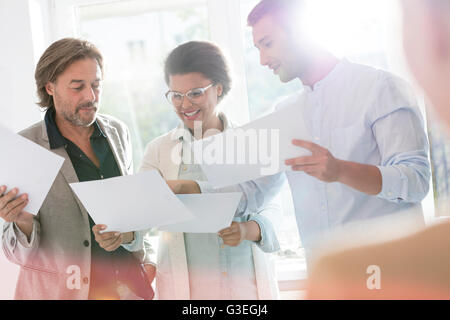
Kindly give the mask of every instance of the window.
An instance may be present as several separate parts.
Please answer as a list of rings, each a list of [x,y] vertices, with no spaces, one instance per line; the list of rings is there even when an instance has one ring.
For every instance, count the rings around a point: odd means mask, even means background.
[[[84,5],[77,7],[77,29],[80,36],[96,44],[104,55],[105,63],[105,76],[102,106],[101,112],[117,117],[126,123],[132,132],[135,171],[138,169],[147,143],[174,128],[178,123],[178,118],[173,109],[164,98],[164,94],[167,90],[164,78],[163,65],[166,55],[176,46],[186,41],[202,39],[209,39],[209,34],[206,5],[202,2],[184,2],[183,6],[171,7],[148,5],[148,1],[134,1],[132,6],[122,2],[107,2],[100,4]]]

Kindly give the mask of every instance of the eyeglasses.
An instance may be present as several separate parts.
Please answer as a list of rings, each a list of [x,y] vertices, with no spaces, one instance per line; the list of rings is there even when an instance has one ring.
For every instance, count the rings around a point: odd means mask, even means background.
[[[169,103],[175,106],[175,107],[179,107],[182,105],[184,97],[186,96],[189,100],[190,102],[195,103],[201,102],[203,98],[206,91],[210,88],[216,84],[212,83],[211,84],[203,88],[195,88],[190,90],[184,94],[179,92],[173,91],[168,91],[165,95],[165,96]]]

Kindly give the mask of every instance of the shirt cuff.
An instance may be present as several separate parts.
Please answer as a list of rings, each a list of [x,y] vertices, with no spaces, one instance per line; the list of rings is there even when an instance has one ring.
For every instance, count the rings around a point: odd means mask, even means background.
[[[405,186],[407,186],[407,178],[400,169],[394,166],[377,166],[382,176],[382,191],[376,196],[378,197],[392,202],[399,203],[405,200],[407,196],[407,191]]]
[[[30,241],[28,241],[28,238],[16,224],[14,221],[13,226],[14,234],[17,240],[23,248],[28,249],[32,248],[33,244],[35,240],[36,230],[36,225],[33,221],[33,226],[31,235],[30,237]]]
[[[278,251],[280,248],[276,235],[271,222],[265,217],[261,215],[257,214],[250,217],[248,221],[255,221],[259,225],[261,233],[261,240],[255,243],[262,251],[268,253]]]
[[[205,181],[195,181],[198,185],[201,191],[201,193],[211,193],[215,192],[215,190],[211,184],[209,182]]]

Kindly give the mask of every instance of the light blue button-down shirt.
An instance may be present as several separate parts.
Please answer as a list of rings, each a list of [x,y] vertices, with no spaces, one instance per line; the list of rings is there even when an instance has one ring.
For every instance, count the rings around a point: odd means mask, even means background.
[[[422,117],[414,95],[408,85],[400,79],[387,72],[342,60],[327,77],[310,88],[305,86],[303,91],[280,103],[277,108],[295,104],[302,109],[304,118],[314,143],[326,148],[338,159],[378,166],[382,176],[382,192],[377,196],[367,195],[340,183],[325,183],[304,173],[290,171],[286,173],[291,189],[300,236],[307,253],[318,240],[325,240],[327,231],[350,222],[379,217],[408,210],[416,217],[424,218],[420,203],[426,195],[429,189],[430,169],[428,158],[429,148]]]

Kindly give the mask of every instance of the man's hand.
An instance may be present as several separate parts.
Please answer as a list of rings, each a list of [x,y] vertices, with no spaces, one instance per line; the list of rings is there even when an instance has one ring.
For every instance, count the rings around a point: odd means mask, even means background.
[[[19,229],[27,236],[29,242],[32,233],[33,227],[33,215],[27,212],[23,211],[29,202],[27,194],[23,194],[17,197],[19,191],[16,187],[6,194],[7,186],[0,186],[0,217],[7,222],[14,222]]]
[[[293,140],[293,144],[311,151],[313,155],[290,159],[285,161],[286,165],[290,165],[294,171],[302,171],[324,182],[340,182],[354,189],[369,195],[378,195],[382,190],[382,176],[378,167],[373,165],[364,164],[336,159],[328,150],[316,144],[301,140]]]
[[[293,144],[306,149],[312,152],[312,155],[289,159],[285,161],[285,165],[292,166],[293,171],[302,171],[324,182],[335,182],[340,179],[341,171],[341,160],[334,158],[330,151],[314,143],[302,140],[293,140]]]
[[[99,244],[102,248],[109,252],[115,251],[122,243],[123,241],[123,234],[119,232],[108,232],[100,233],[100,231],[104,230],[108,227],[105,225],[95,225],[92,229],[94,233],[95,237],[95,239]]]

